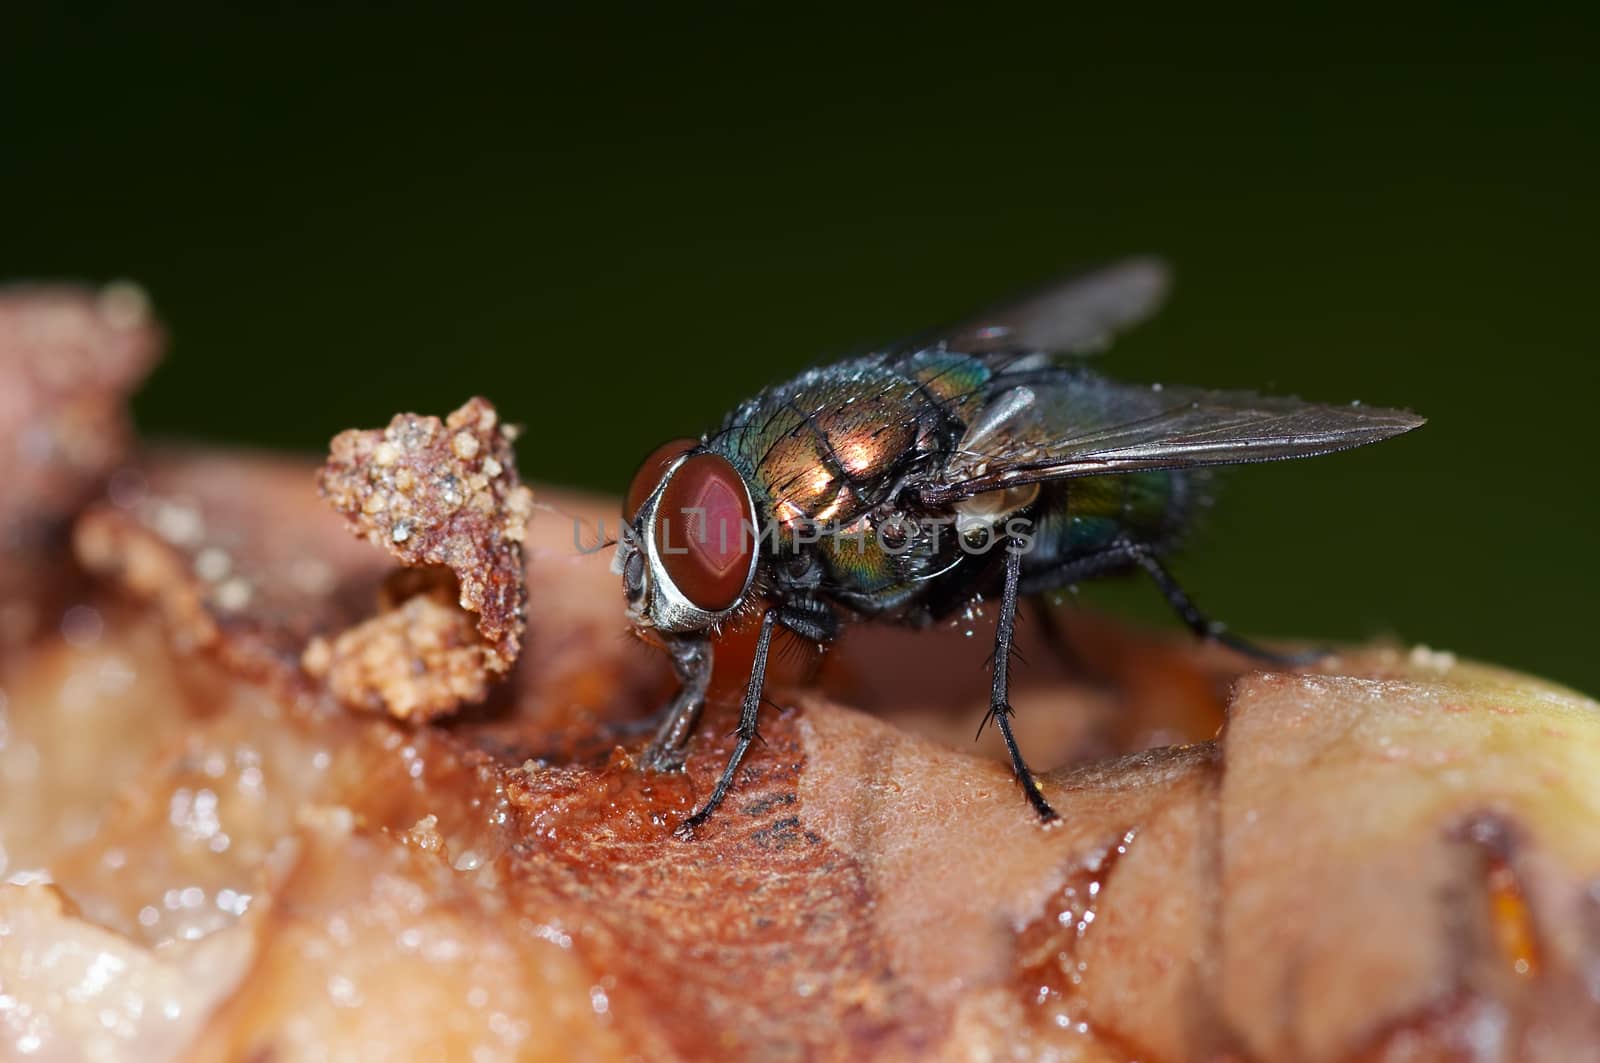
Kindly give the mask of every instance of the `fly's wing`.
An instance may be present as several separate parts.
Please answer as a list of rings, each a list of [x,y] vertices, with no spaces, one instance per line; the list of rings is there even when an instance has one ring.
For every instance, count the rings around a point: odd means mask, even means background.
[[[936,330],[902,346],[926,347],[942,342],[948,349],[969,354],[1007,353],[1084,354],[1103,348],[1112,334],[1133,325],[1152,314],[1163,301],[1169,285],[1168,269],[1155,258],[1130,258],[1102,268],[1062,279],[992,308],[951,327]]]
[[[1281,460],[1319,455],[1375,442],[1414,429],[1425,420],[1409,411],[1357,405],[1334,406],[1234,391],[1125,386],[1082,371],[1059,370],[1020,374],[995,394],[972,423],[942,472],[918,491],[924,504],[943,505],[999,488],[1061,478]]]

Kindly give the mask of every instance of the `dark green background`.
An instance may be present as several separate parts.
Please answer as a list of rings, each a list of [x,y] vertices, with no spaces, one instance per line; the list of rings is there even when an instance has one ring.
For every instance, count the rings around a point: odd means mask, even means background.
[[[242,14],[87,6],[8,11],[0,58],[0,275],[137,279],[149,288],[175,336],[171,354],[136,405],[146,431],[226,442],[317,449],[341,426],[382,424],[398,408],[443,412],[479,391],[528,428],[520,451],[528,477],[620,492],[639,456],[660,439],[708,427],[742,395],[811,361],[915,330],[1070,265],[1144,250],[1167,254],[1179,272],[1173,305],[1105,362],[1127,378],[1255,388],[1412,406],[1433,419],[1420,433],[1364,452],[1230,473],[1219,509],[1179,568],[1203,603],[1244,631],[1333,638],[1391,634],[1527,668],[1600,692],[1600,657],[1592,646],[1596,560],[1596,136],[1600,129],[1593,26],[1584,20],[1524,22],[1442,6],[1411,19],[1344,6],[1324,19],[1259,12],[1174,16],[1146,6],[1116,22],[1067,11],[1042,24],[991,4],[947,22],[910,7],[891,16],[824,8],[785,22],[670,13],[589,21],[522,10],[465,20],[400,10]],[[1112,593],[1114,600],[1155,619],[1153,594]]]

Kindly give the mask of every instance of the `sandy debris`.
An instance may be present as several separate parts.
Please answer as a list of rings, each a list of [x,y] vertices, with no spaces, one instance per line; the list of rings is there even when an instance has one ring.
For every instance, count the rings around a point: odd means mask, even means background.
[[[324,498],[345,517],[352,531],[419,574],[389,581],[381,614],[330,639],[320,637],[309,643],[302,662],[309,674],[326,680],[334,694],[351,707],[385,710],[400,718],[430,720],[485,697],[492,678],[506,674],[518,658],[525,626],[526,592],[521,544],[532,509],[532,492],[518,481],[512,444],[515,434],[487,400],[475,397],[445,419],[400,413],[383,430],[349,430],[336,437],[318,480]]]

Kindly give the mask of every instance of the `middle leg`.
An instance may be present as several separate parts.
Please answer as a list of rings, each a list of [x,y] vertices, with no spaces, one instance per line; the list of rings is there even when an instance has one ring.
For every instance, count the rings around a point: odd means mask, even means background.
[[[983,723],[993,719],[1007,749],[1015,776],[1027,799],[1043,823],[1057,821],[1060,817],[1048,803],[1023,758],[1011,727],[1010,718],[1013,712],[1008,699],[1009,666],[1013,644],[1022,558],[1022,551],[1017,540],[1009,537],[1004,541],[1006,552],[1003,590],[996,632],[990,708]]]
[[[768,609],[763,617],[757,640],[752,670],[741,709],[740,722],[736,731],[737,741],[723,772],[709,798],[703,806],[679,825],[674,832],[679,838],[690,839],[696,828],[704,824],[722,803],[750,746],[757,736],[757,726],[769,650],[774,626],[779,616],[778,609]]]

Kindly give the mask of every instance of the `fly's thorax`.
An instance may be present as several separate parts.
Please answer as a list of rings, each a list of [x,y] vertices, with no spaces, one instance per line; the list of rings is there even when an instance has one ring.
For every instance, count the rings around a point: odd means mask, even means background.
[[[810,549],[827,572],[823,592],[869,615],[899,609],[938,589],[942,582],[962,580],[985,569],[984,556],[1000,550],[1031,548],[1031,506],[1041,493],[1033,487],[1024,487],[994,493],[994,497],[982,498],[960,511],[954,508],[930,511],[884,504],[848,523],[830,528]]]
[[[988,372],[981,362],[964,355],[932,350],[905,355],[867,357],[812,371],[763,392],[731,413],[710,445],[747,471],[766,512],[780,526],[805,521],[846,524],[883,501],[905,471],[945,454],[962,431],[979,384]]]
[[[899,524],[885,525],[876,514],[869,513],[834,528],[815,547],[816,556],[826,568],[830,587],[847,593],[871,594],[902,584],[908,576],[912,559],[907,558],[905,548],[909,543],[910,528],[903,531]]]
[[[833,522],[852,518],[871,502],[871,490],[885,470],[915,451],[915,426],[896,422],[874,433],[863,426],[827,426],[797,421],[791,429],[782,433],[765,448],[753,472],[771,502],[774,520],[785,525],[806,521]]]

